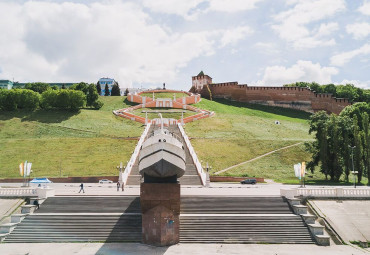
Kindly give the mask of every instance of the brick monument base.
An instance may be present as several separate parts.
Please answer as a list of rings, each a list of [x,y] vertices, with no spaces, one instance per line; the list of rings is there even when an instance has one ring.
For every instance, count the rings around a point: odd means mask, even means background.
[[[179,243],[179,225],[180,203],[180,184],[174,183],[141,183],[140,195],[140,199],[142,214],[142,236],[143,243],[158,246],[167,246]]]

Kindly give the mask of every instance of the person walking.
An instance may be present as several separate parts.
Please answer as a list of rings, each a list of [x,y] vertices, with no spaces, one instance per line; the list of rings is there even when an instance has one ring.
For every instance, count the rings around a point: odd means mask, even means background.
[[[120,182],[118,180],[117,185],[117,191],[119,191],[120,186]]]
[[[122,193],[124,190],[124,181],[121,186],[122,188]]]
[[[84,194],[85,193],[84,189],[84,185],[82,182],[80,185],[80,189],[78,193],[80,193],[82,190]]]

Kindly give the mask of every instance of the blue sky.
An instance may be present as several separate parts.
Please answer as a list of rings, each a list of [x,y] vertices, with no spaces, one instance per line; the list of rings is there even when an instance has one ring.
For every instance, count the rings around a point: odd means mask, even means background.
[[[12,79],[23,82],[41,81],[48,82],[76,82],[80,81],[95,82],[101,77],[111,77],[116,79],[122,87],[156,87],[166,82],[168,88],[188,90],[191,85],[191,77],[202,70],[213,78],[213,82],[237,81],[242,84],[261,86],[277,86],[297,81],[314,81],[322,84],[331,83],[339,84],[352,83],[360,87],[370,89],[370,0],[349,1],[339,0],[171,0],[103,1],[12,1],[0,0],[2,15],[0,22],[0,79]]]

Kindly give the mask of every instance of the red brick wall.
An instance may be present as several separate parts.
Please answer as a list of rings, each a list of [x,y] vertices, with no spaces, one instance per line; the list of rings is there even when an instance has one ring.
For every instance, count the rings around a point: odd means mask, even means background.
[[[273,106],[277,106],[302,110],[310,112],[315,112],[320,110],[324,110],[330,113],[339,114],[346,106],[350,105],[348,99],[336,99],[330,94],[317,94],[307,88],[293,87],[252,87],[245,85],[240,85],[236,82],[230,82],[228,83],[223,83],[211,84],[209,85],[213,98],[226,98],[238,101],[263,104]]]
[[[263,183],[264,182],[264,178],[260,178],[244,177],[239,177],[221,176],[210,176],[210,181],[213,182],[238,182],[242,181],[246,179],[256,179],[258,183],[259,182]]]

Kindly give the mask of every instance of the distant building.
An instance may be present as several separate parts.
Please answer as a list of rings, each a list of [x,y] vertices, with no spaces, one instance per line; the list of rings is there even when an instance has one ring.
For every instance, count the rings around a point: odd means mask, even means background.
[[[108,85],[109,91],[111,94],[112,86],[117,82],[114,79],[110,78],[100,78],[98,82],[100,84],[101,88],[101,95],[104,96],[105,94],[105,85]]]
[[[13,82],[9,80],[0,80],[0,89],[12,89],[13,85]]]

